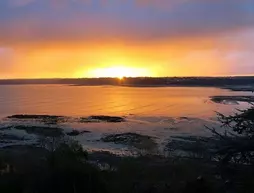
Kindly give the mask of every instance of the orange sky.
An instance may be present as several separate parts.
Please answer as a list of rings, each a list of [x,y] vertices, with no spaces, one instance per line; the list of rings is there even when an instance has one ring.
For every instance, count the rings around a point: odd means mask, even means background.
[[[97,4],[93,0],[89,3],[82,0],[70,1],[72,0],[59,1],[55,4],[48,0],[43,1],[35,0],[1,0],[0,7],[0,79],[11,78],[57,78],[68,77],[72,78],[89,77],[156,76],[213,76],[246,75],[254,74],[254,52],[254,9],[250,8],[254,3],[248,0],[224,0],[218,1],[202,0],[174,1],[170,4],[141,4],[134,1],[109,2],[105,4]]]
[[[29,45],[16,45],[11,57],[12,67],[9,68],[6,74],[6,78],[39,78],[62,77],[91,77],[114,76],[192,76],[209,75],[214,76],[219,72],[223,74],[223,62],[216,51],[210,51],[211,43],[202,39],[183,43],[180,40],[176,41],[164,41],[158,42],[133,44],[129,45],[117,42],[113,43],[109,41],[104,41],[102,45],[96,42],[84,43],[41,43]]]

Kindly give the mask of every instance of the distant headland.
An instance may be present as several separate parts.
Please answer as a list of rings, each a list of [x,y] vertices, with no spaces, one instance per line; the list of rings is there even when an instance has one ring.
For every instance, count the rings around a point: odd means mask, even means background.
[[[134,77],[136,78],[129,77],[125,77],[121,79],[117,78],[66,78],[44,79],[0,79],[0,85],[14,85],[37,84],[63,84],[77,86],[98,86],[103,85],[122,86],[145,87],[155,87],[178,86],[194,86],[217,87],[228,87],[232,88],[232,86],[239,86],[243,89],[248,90],[248,87],[254,85],[254,76],[233,76],[231,77],[156,77],[158,78],[152,77]],[[237,90],[237,87],[233,88]]]

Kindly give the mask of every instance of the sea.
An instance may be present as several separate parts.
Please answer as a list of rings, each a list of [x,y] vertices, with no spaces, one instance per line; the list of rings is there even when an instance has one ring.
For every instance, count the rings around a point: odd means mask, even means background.
[[[241,92],[224,89],[209,87],[131,87],[109,86],[83,86],[61,85],[0,85],[0,132],[9,134],[22,135],[34,142],[36,138],[33,134],[29,134],[24,131],[9,130],[2,131],[1,128],[14,124],[35,124],[39,125],[42,123],[24,121],[20,122],[7,119],[6,117],[17,114],[36,115],[53,115],[71,117],[73,118],[86,117],[93,115],[118,116],[122,117],[127,121],[116,123],[103,122],[83,123],[73,121],[69,122],[59,123],[58,127],[70,131],[74,129],[80,131],[89,131],[81,135],[75,137],[82,145],[85,148],[92,151],[107,151],[119,153],[124,153],[130,151],[130,147],[123,144],[107,143],[102,141],[101,138],[110,134],[129,133],[137,133],[141,135],[149,136],[153,137],[162,150],[167,142],[172,136],[195,135],[208,135],[212,133],[205,127],[220,127],[217,117],[217,112],[227,115],[232,114],[239,110],[248,108],[250,104],[243,102],[230,102],[216,103],[212,101],[210,97],[215,96],[237,96],[254,95],[250,92]],[[20,144],[17,140],[14,144]]]

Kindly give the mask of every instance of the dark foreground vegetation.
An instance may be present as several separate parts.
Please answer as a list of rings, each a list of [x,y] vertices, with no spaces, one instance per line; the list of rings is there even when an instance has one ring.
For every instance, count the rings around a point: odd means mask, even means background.
[[[184,137],[175,137],[170,140],[165,151],[165,156],[150,154],[148,153],[130,157],[123,157],[101,152],[88,153],[76,142],[61,136],[62,135],[44,137],[38,146],[13,146],[0,149],[0,193],[19,193],[221,193],[250,193],[254,191],[254,107],[243,111],[239,112],[231,116],[218,115],[223,127],[219,131],[212,128],[207,128],[214,134],[210,137],[198,137],[194,136]],[[113,135],[105,136],[103,140],[117,143],[121,142],[138,144],[142,137],[131,133],[126,133],[128,140],[121,135]],[[147,144],[151,144],[151,138],[146,137]]]

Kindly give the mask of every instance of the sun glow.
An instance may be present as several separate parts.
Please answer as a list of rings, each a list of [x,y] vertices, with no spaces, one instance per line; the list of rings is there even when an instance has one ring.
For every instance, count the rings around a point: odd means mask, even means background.
[[[129,67],[121,66],[112,66],[114,67],[102,68],[98,68],[91,71],[90,72],[90,76],[93,77],[112,77],[121,79],[124,77],[135,77],[148,76],[149,74],[146,69],[140,68]]]

